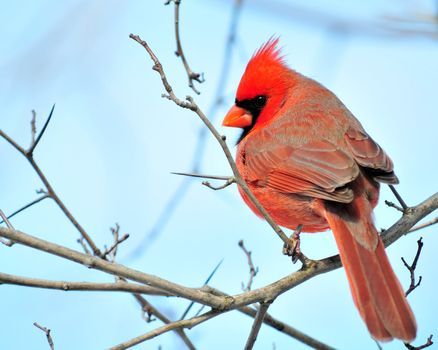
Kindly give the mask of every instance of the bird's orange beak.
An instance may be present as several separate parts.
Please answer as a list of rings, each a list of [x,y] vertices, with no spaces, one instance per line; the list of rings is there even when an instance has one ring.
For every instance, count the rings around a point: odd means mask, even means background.
[[[222,124],[223,126],[232,127],[243,128],[251,125],[252,123],[252,115],[245,110],[245,109],[235,106],[233,106],[228,112],[225,117]]]

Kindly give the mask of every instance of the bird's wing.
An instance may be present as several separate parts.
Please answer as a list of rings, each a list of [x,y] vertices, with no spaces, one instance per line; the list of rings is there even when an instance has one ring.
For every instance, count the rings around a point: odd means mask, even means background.
[[[385,183],[394,184],[398,183],[398,179],[393,170],[393,164],[391,160],[384,151],[365,131],[350,127],[345,134],[345,140],[351,151],[354,158],[359,165],[365,168],[367,173],[377,181]]]
[[[246,165],[250,176],[249,181],[259,181],[261,186],[266,186],[281,192],[298,194],[345,203],[353,201],[353,191],[347,185],[359,175],[359,168],[356,162],[348,153],[326,140],[317,140],[305,144],[297,148],[286,145],[272,145],[267,149],[260,149],[255,152],[250,152],[251,156],[246,155]]]

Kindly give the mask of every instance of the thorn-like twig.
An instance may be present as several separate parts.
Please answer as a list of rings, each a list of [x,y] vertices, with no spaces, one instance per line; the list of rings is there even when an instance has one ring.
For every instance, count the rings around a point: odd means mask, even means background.
[[[219,268],[223,262],[224,258],[223,260],[222,258],[212,271],[205,281],[203,285],[204,286],[208,285],[208,284]],[[193,306],[194,305],[194,301],[192,301],[186,309],[180,319],[181,320],[185,319],[185,318],[190,310]],[[199,315],[202,310],[204,306],[202,306],[195,316],[195,317]]]
[[[33,152],[41,139],[52,117],[55,106],[54,104],[50,113],[41,131],[34,142],[27,151],[17,143],[14,139],[7,135],[4,131],[0,129],[0,136],[4,139],[26,158],[46,188],[36,192],[40,194],[45,194],[49,197],[54,200],[57,205],[79,232],[93,252],[93,254],[100,257],[102,253],[101,252],[90,236],[80,224],[65,205],[57,194],[44,173],[39,167],[33,156]]]
[[[46,192],[44,195],[37,198],[31,202],[22,207],[15,211],[6,218],[9,219],[10,219],[21,212],[27,209],[45,199],[49,197],[49,196]],[[0,222],[1,225],[4,221],[3,216],[2,219]],[[37,193],[39,193],[38,190]]]
[[[183,64],[187,74],[188,78],[188,85],[195,93],[199,95],[200,93],[194,85],[194,81],[197,81],[198,83],[202,83],[205,81],[203,73],[196,73],[192,71],[188,63],[182,48],[181,40],[179,30],[179,12],[181,0],[166,0],[165,5],[169,4],[173,1],[175,5],[175,32],[176,42],[177,48],[175,52],[176,56],[181,58]]]
[[[404,212],[408,207],[404,200],[402,198],[393,185],[389,185],[389,187],[392,192],[397,199],[399,203],[403,209]]]
[[[36,322],[34,322],[33,325],[41,330],[46,334],[47,340],[51,350],[53,350],[55,349],[53,340],[51,334],[51,330],[47,328],[42,326]]]
[[[410,273],[410,281],[411,279],[410,285],[408,289],[405,293],[405,296],[407,296],[415,289],[419,286],[422,280],[422,276],[419,277],[418,282],[416,282],[415,277],[415,271],[423,246],[422,237],[420,237],[420,238],[417,242],[418,246],[416,254],[413,261],[411,265],[408,264],[403,257],[401,259],[404,265],[408,270]]]
[[[184,176],[200,178],[212,179],[221,180],[228,180],[235,179],[231,176],[227,176],[213,175],[209,175],[193,173],[175,172],[171,172],[171,174]]]
[[[432,345],[433,345],[433,343],[432,339],[433,335],[430,335],[427,339],[426,343],[420,346],[414,346],[408,343],[404,343],[405,347],[410,350],[421,350],[426,348]]]
[[[55,106],[55,104],[54,104],[46,121],[41,131],[38,135],[36,139],[35,140],[36,128],[32,130],[32,141],[33,141],[30,147],[26,152],[27,156],[31,156],[33,153],[38,144],[42,137],[46,129],[49,124],[53,114]],[[35,116],[35,114],[33,114],[33,119],[31,120],[34,120]],[[35,123],[31,123],[33,127],[34,125],[35,127]]]
[[[258,272],[258,268],[255,267],[252,260],[252,252],[247,250],[242,239],[238,243],[239,247],[242,249],[246,256],[249,268],[249,278],[247,283],[245,287],[242,281],[242,290],[245,291],[250,291],[251,289],[254,277],[256,276]]]

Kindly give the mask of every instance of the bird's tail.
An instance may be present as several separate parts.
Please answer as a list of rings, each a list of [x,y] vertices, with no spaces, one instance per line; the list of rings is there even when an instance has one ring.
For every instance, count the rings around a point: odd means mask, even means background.
[[[346,272],[354,302],[370,333],[374,339],[381,341],[388,341],[394,338],[409,342],[416,338],[416,322],[412,311],[406,299],[402,288],[390,264],[384,249],[383,243],[372,221],[371,207],[365,196],[357,196],[349,206],[344,208],[326,206],[326,218],[333,232],[340,254],[341,260]]]

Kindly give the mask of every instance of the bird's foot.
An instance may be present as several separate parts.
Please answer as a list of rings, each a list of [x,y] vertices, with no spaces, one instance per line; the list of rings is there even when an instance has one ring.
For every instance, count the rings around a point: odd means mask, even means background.
[[[301,254],[300,243],[300,234],[303,227],[303,225],[301,224],[297,226],[297,227],[289,238],[289,244],[284,243],[283,250],[283,254],[291,257],[292,258],[292,262],[295,263],[299,260]]]

